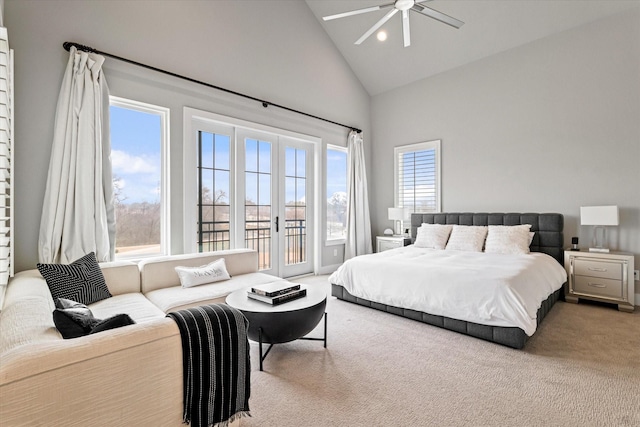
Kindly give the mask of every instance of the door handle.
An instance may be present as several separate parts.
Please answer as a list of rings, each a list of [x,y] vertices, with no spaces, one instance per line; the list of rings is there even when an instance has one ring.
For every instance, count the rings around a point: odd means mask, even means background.
[[[276,216],[275,219],[276,232],[279,232],[279,216]]]

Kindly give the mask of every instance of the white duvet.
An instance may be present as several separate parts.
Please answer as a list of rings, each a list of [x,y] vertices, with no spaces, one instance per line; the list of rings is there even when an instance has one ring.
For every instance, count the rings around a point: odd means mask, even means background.
[[[519,327],[530,337],[536,331],[536,312],[547,297],[560,288],[567,278],[565,270],[553,257],[540,253],[532,253],[524,255],[507,255],[417,248],[412,245],[404,247],[350,259],[328,278],[330,282],[344,287],[351,295],[380,303],[490,326]]]

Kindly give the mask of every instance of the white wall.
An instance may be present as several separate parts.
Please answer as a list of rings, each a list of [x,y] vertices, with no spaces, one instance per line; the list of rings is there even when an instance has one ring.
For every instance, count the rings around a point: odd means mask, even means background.
[[[168,70],[269,101],[360,128],[368,135],[370,98],[304,2],[292,1],[126,1],[6,0],[5,19],[15,53],[16,85],[16,271],[35,267],[37,260],[37,243],[43,197],[50,155],[53,124],[58,93],[68,54],[61,46],[65,40],[88,45],[103,51]],[[273,108],[264,109],[260,104],[112,60],[107,59],[104,70],[113,95],[171,108],[171,197],[172,253],[182,252],[182,149],[182,107],[188,106],[320,137],[326,143],[345,146],[348,130]],[[332,265],[342,258],[342,247],[337,257],[333,257],[333,247],[323,248],[322,265]]]
[[[372,186],[375,190],[372,205],[374,234],[391,225],[385,216],[386,208],[393,205],[393,168],[386,167],[392,160],[394,146],[435,139],[442,139],[442,211],[557,212],[565,215],[565,244],[569,246],[571,236],[580,236],[581,247],[589,247],[590,227],[579,227],[579,207],[587,205],[619,205],[621,225],[610,232],[610,244],[615,249],[635,253],[636,269],[640,267],[640,8],[565,32],[371,98],[374,142]]]

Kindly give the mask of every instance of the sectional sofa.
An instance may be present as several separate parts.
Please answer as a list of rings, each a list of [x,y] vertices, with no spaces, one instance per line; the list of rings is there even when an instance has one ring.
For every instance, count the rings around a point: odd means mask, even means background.
[[[231,291],[273,281],[275,277],[258,272],[257,252],[246,249],[201,254],[181,255],[147,259],[138,264],[124,261],[100,264],[103,274],[112,297],[88,305],[96,318],[105,318],[122,313],[128,314],[137,324],[72,339],[63,339],[55,327],[52,316],[54,302],[46,282],[37,270],[18,272],[8,285],[0,315],[0,424],[8,426],[29,425],[74,426],[182,426],[183,381],[181,340],[178,328],[174,321],[166,317],[167,312],[204,304],[222,302]],[[175,266],[197,267],[206,264],[224,257],[231,280],[189,288],[181,288]]]

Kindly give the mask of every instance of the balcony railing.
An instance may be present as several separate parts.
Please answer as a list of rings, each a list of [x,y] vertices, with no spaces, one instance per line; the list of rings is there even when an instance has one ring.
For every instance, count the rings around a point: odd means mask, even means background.
[[[245,246],[258,252],[260,270],[271,268],[271,220],[250,220],[245,222]],[[285,265],[289,265],[306,262],[306,220],[302,219],[285,220],[285,247],[284,251]],[[211,221],[201,223],[199,229],[199,238],[198,246],[200,252],[215,251],[230,248],[230,242],[229,221]]]

